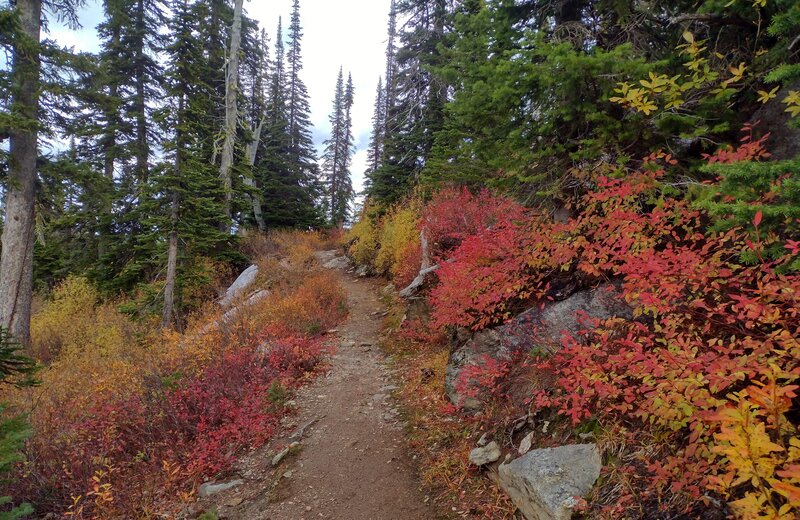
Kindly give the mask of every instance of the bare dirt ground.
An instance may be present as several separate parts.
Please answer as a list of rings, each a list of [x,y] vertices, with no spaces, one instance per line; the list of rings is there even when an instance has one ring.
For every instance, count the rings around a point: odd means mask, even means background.
[[[200,505],[207,511],[215,511],[219,518],[250,520],[301,520],[324,519],[351,520],[430,520],[438,516],[419,487],[405,442],[403,427],[390,395],[393,389],[384,357],[377,346],[384,310],[373,282],[355,278],[340,268],[340,281],[347,294],[350,317],[332,336],[338,348],[330,360],[330,371],[299,391],[294,400],[298,412],[285,423],[287,433],[274,440],[270,445],[246,457],[240,464],[238,474],[230,479],[241,479],[240,485],[201,500]],[[273,456],[300,436],[300,444],[276,466],[272,466]],[[319,254],[321,264],[335,257],[333,251]]]

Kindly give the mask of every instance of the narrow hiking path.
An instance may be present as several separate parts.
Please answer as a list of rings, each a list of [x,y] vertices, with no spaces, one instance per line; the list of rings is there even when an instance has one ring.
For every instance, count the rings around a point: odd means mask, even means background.
[[[406,446],[403,427],[390,395],[394,388],[378,343],[384,309],[373,282],[350,276],[341,266],[337,270],[340,282],[346,292],[349,309],[348,319],[331,336],[336,349],[330,360],[330,371],[299,391],[294,399],[297,412],[286,426],[287,433],[271,442],[269,446],[245,458],[240,465],[241,485],[212,497],[218,517],[247,520],[300,520],[323,519],[352,520],[429,520],[437,517],[420,488]],[[272,456],[297,438],[302,437],[299,451],[291,453],[273,470]],[[321,265],[335,258],[333,252],[318,253]]]

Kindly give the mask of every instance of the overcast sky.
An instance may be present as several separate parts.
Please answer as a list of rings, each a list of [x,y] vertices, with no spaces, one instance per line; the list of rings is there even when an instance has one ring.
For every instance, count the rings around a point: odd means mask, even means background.
[[[309,89],[315,142],[319,151],[330,130],[328,118],[332,103],[336,78],[340,65],[344,67],[345,74],[352,73],[355,87],[355,102],[353,112],[353,128],[357,149],[352,168],[354,186],[357,192],[363,187],[363,173],[366,168],[366,151],[371,130],[371,121],[376,84],[384,69],[386,34],[390,0],[301,0],[301,19],[304,35],[302,53],[304,64],[302,76]],[[96,27],[102,18],[102,9],[100,0],[89,0],[80,17],[82,29],[75,31],[52,23],[49,37],[66,46],[72,46],[78,51],[94,52],[98,50]],[[273,44],[279,15],[283,18],[284,30],[288,27],[292,0],[245,0],[245,12],[268,31]]]

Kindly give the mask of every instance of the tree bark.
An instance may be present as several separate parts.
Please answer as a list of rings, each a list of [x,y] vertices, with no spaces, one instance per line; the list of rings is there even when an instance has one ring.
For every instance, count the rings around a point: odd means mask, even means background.
[[[174,300],[177,272],[178,244],[178,233],[177,229],[180,214],[179,195],[177,188],[172,189],[170,204],[170,224],[171,228],[168,240],[168,250],[167,271],[164,292],[161,329],[170,328],[173,320]],[[175,171],[180,183],[183,175],[183,142],[182,121],[184,114],[185,95],[181,93],[178,103],[178,122],[176,129]]]
[[[230,46],[227,64],[225,95],[225,121],[223,130],[224,139],[221,158],[220,173],[224,191],[224,210],[226,221],[223,225],[229,231],[232,221],[232,183],[231,179],[238,114],[237,105],[237,94],[239,63],[239,56],[241,36],[241,21],[243,0],[236,0],[235,3]]]
[[[255,163],[261,135],[264,123],[263,117],[253,132],[253,139],[247,146],[247,163],[251,171]],[[261,205],[262,205],[261,197],[257,193],[251,196],[254,218],[257,224],[259,231],[263,232],[266,231],[266,225],[263,218]],[[254,179],[250,177],[246,177],[244,181],[247,186],[257,189],[257,185]]]
[[[178,246],[178,238],[177,227],[179,207],[177,191],[173,191],[171,199],[171,219],[172,229],[169,235],[167,271],[164,292],[164,301],[161,326],[163,328],[167,328],[171,327],[173,319],[174,299],[177,270]]]
[[[32,266],[34,239],[34,220],[38,129],[39,87],[40,75],[39,44],[41,21],[41,0],[17,0],[16,7],[20,22],[22,34],[15,41],[13,52],[12,91],[14,108],[26,123],[10,130],[10,156],[5,221],[2,237],[2,253],[0,257],[0,325],[6,328],[24,345],[30,344],[30,322],[32,291]]]

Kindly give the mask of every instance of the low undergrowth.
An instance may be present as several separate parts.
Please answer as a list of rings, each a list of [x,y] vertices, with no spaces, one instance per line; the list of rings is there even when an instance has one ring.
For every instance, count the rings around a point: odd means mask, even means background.
[[[321,334],[345,318],[345,298],[333,275],[325,272],[307,273],[315,250],[329,246],[320,235],[308,233],[280,233],[267,237],[252,237],[248,242],[264,268],[257,285],[270,289],[269,297],[227,318],[213,303],[191,319],[184,333],[162,331],[131,321],[117,309],[122,302],[103,302],[85,278],[70,278],[61,284],[33,320],[33,351],[45,367],[38,375],[42,385],[31,389],[7,390],[1,399],[11,404],[7,413],[28,413],[34,433],[25,447],[25,462],[18,464],[14,483],[5,485],[2,494],[32,503],[38,515],[52,514],[74,518],[159,518],[173,515],[194,497],[195,486],[206,480],[224,476],[239,455],[270,440],[283,414],[286,394],[312,376],[322,362],[326,349]]]
[[[449,189],[418,207],[418,229],[432,237],[433,258],[441,264],[429,292],[430,320],[399,326],[388,347],[404,356],[401,368],[407,380],[402,391],[421,447],[432,447],[423,463],[426,478],[442,487],[458,503],[458,488],[478,486],[456,508],[477,514],[506,514],[507,502],[493,511],[493,492],[485,481],[471,479],[478,471],[466,465],[466,454],[480,431],[491,431],[511,449],[517,449],[520,433],[534,430],[535,448],[593,439],[605,454],[601,481],[582,509],[588,518],[706,518],[787,519],[800,515],[800,429],[797,381],[800,377],[800,290],[796,177],[797,162],[758,163],[750,148],[763,146],[765,140],[746,136],[741,145],[747,153],[727,148],[706,159],[718,178],[686,193],[670,180],[676,163],[667,153],[653,153],[638,171],[622,171],[609,167],[573,172],[574,184],[584,189],[572,198],[573,218],[557,221],[546,214],[535,214],[500,196]],[[617,285],[634,318],[594,322],[584,318],[585,330],[563,336],[559,345],[546,340],[536,352],[520,352],[511,363],[487,363],[474,369],[473,381],[483,381],[484,410],[476,416],[461,416],[444,401],[442,376],[450,347],[442,334],[464,334],[504,323],[524,309],[548,304],[561,287],[591,288],[612,281]],[[454,201],[464,218],[436,227],[434,215],[451,215]]]

